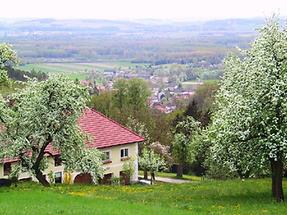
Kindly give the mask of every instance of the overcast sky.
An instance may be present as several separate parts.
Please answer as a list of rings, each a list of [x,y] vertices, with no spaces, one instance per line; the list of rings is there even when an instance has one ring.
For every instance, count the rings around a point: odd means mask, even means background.
[[[275,13],[283,16],[287,16],[287,0],[0,0],[1,10],[0,17],[9,18],[46,18],[69,19],[83,18],[108,19],[127,19],[131,20],[135,19],[192,20],[221,19],[226,18],[268,17]]]

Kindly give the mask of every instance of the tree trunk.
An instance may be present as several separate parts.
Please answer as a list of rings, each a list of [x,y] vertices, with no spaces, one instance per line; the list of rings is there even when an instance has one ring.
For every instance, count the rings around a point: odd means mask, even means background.
[[[144,179],[147,180],[148,180],[148,173],[147,169],[144,169]]]
[[[153,171],[151,174],[152,179],[155,181],[155,173]]]
[[[152,185],[154,181],[155,183],[155,173],[153,172],[151,172],[151,185]]]
[[[42,185],[47,187],[50,186],[49,182],[47,181],[42,172],[40,169],[40,164],[44,156],[46,147],[48,146],[48,144],[52,142],[53,138],[49,135],[46,142],[43,145],[40,150],[40,152],[39,152],[35,162],[32,167],[35,172],[36,177],[38,180]]]
[[[276,200],[278,202],[283,202],[284,200],[284,196],[282,183],[283,173],[283,162],[280,160],[274,161],[276,160],[271,160],[272,181],[272,195]]]
[[[50,186],[49,182],[47,181],[45,177],[39,169],[37,172],[36,170],[36,177],[37,179],[43,186],[48,187]]]
[[[183,174],[183,164],[179,163],[181,164],[178,164],[177,169],[177,177],[182,178]]]

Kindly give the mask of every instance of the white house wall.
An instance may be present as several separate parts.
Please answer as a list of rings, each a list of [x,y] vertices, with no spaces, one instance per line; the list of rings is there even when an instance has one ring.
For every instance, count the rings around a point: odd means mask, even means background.
[[[110,151],[111,157],[111,163],[103,164],[104,170],[105,168],[104,174],[108,174],[113,173],[111,174],[115,177],[120,177],[120,173],[123,169],[123,165],[126,161],[121,161],[121,149],[126,148],[128,148],[129,153],[129,157],[131,157],[134,159],[134,163],[135,171],[131,179],[134,182],[138,180],[138,143],[134,143],[132,144],[128,144],[110,147],[102,149],[99,150],[104,151]],[[52,157],[48,157],[48,168],[44,171],[44,175],[48,175],[52,170],[53,173],[60,172],[62,173],[62,179],[64,175],[64,166],[55,166],[54,164],[54,160]],[[27,173],[21,173],[19,176],[19,180],[22,179],[26,179],[30,178],[34,181],[38,180]],[[8,176],[4,176],[4,173],[3,164],[0,164],[0,178],[8,178]],[[72,176],[73,182],[75,178],[81,172],[74,172],[73,171]],[[17,164],[16,162],[11,164],[12,167]]]

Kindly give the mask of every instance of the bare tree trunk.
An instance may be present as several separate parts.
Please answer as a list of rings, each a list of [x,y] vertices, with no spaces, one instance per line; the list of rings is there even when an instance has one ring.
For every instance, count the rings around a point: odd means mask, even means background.
[[[41,184],[46,187],[49,187],[50,185],[48,181],[47,181],[45,177],[39,169],[36,173],[36,177]]]
[[[155,173],[153,172],[151,172],[151,177],[154,182],[155,182]]]
[[[284,200],[284,196],[282,183],[283,173],[283,162],[280,160],[274,161],[276,160],[271,160],[272,179],[272,195],[276,200],[278,202],[283,202]]]
[[[183,174],[183,164],[179,163],[177,167],[177,177],[182,178]]]
[[[144,169],[144,179],[147,180],[148,180],[148,173],[147,169]]]

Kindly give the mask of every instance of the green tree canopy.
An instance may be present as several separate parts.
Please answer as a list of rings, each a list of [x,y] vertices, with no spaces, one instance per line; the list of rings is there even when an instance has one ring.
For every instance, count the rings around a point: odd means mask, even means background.
[[[216,81],[207,81],[209,82],[205,82],[196,89],[195,94],[191,99],[184,114],[185,115],[191,116],[195,119],[201,122],[202,126],[206,126],[211,122],[210,118],[212,113],[215,95],[215,94],[218,89],[218,82]]]
[[[178,166],[177,171],[177,175],[178,177],[182,177],[183,173],[183,165],[188,162],[190,161],[191,155],[191,149],[193,142],[193,137],[198,133],[200,125],[200,123],[196,121],[193,117],[189,116],[184,119],[184,120],[179,122],[176,126],[174,137],[174,139],[172,143],[172,155],[175,161],[177,162]]]
[[[113,86],[114,90],[111,92],[105,92],[98,95],[93,96],[91,106],[95,108],[99,111],[112,118],[124,124],[125,124],[130,116],[140,121],[145,121],[142,119],[145,119],[148,111],[148,99],[150,92],[147,83],[142,79],[132,79],[128,80],[120,79],[115,82]]]
[[[114,102],[115,104],[120,110],[129,109],[134,112],[143,108],[147,108],[147,100],[150,94],[150,92],[147,83],[142,79],[138,79],[133,79],[127,80],[123,79],[119,79],[119,80],[115,82],[114,87],[115,93],[114,98]]]

